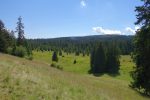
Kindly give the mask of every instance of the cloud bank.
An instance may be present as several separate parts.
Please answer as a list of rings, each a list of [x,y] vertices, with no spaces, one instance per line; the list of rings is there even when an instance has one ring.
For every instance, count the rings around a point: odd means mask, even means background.
[[[116,35],[135,35],[137,30],[141,27],[135,26],[135,28],[133,29],[129,27],[127,27],[123,30],[122,31],[118,30],[106,29],[105,29],[101,27],[94,27],[92,28],[93,32],[94,32],[105,35],[115,34]]]
[[[135,30],[129,27],[126,27],[125,31],[126,29],[126,31],[134,34],[135,32]]]
[[[128,27],[125,29],[127,33],[128,32],[132,34],[135,34],[136,32],[140,27],[136,26],[135,27],[134,29],[133,29],[129,27]]]
[[[104,29],[101,27],[94,27],[92,28],[94,32],[102,34],[117,34],[121,35],[123,33],[121,31],[117,30]]]

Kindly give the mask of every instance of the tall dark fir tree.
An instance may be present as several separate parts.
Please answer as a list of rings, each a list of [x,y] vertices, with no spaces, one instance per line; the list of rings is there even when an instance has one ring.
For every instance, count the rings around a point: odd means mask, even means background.
[[[91,72],[96,74],[99,73],[104,73],[105,71],[105,61],[106,61],[104,49],[102,44],[100,43],[96,49],[92,52],[91,57]]]
[[[120,56],[118,46],[117,48],[116,43],[112,43],[108,46],[106,54],[106,71],[111,74],[118,74],[119,73],[120,65],[120,61],[119,60]]]
[[[16,31],[18,34],[17,45],[20,46],[20,45],[24,45],[24,39],[25,41],[24,32],[24,26],[22,22],[22,18],[21,15],[18,19],[16,30]]]
[[[135,72],[134,70],[131,74],[133,78],[132,87],[140,91],[140,92],[144,91],[145,94],[150,95],[150,0],[140,0],[145,3],[141,6],[136,7],[136,10],[135,10],[137,13],[136,18],[137,16],[137,22],[135,24],[141,25],[141,27],[136,33],[136,35],[134,41],[135,46],[134,55],[134,60],[136,64]]]

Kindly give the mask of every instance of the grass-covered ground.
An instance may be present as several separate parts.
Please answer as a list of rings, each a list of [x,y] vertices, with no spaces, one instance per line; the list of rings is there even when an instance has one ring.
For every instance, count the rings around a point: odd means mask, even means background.
[[[75,54],[71,54],[67,55],[66,53],[63,53],[64,57],[60,56],[58,56],[59,60],[56,64],[63,68],[64,71],[75,72],[73,73],[82,74],[88,74],[88,72],[90,69],[90,58],[89,56],[85,56],[83,57],[82,55],[78,56],[75,56]],[[134,66],[135,66],[130,56],[128,55],[124,56],[121,56],[120,59],[120,75],[114,76],[116,77],[112,76],[114,77],[112,78],[116,78],[128,81],[131,81],[130,72],[131,71],[132,71]],[[52,64],[53,63],[52,60],[52,56],[53,52],[35,52],[34,50],[33,54],[34,56],[34,60],[36,60],[44,62],[48,64]],[[106,74],[102,76],[109,77],[111,76]],[[76,58],[77,63],[75,64],[73,63]]]
[[[90,64],[89,62],[90,60],[88,56],[82,57],[84,56],[75,56],[74,54],[70,54],[68,55],[65,53],[63,53],[63,55],[64,57],[58,55],[58,60],[59,58],[57,65],[60,65],[58,66],[63,67],[63,70],[66,71],[74,72],[80,74],[84,74],[82,73],[87,74],[88,72],[89,69],[90,71]],[[48,64],[52,64],[52,56],[53,52],[33,52],[34,60],[37,60],[42,61]],[[75,64],[73,64],[73,63],[76,58],[77,63]]]
[[[51,57],[46,54],[50,54],[47,52],[43,53],[39,53],[35,52],[34,53],[35,60],[31,61],[21,58],[14,57],[9,55],[1,54],[0,55],[0,99],[3,100],[147,100],[150,98],[144,97],[135,91],[131,89],[128,85],[130,80],[128,72],[132,70],[132,66],[135,65],[129,60],[131,60],[129,56],[123,56],[121,59],[121,66],[120,75],[116,77],[112,77],[107,75],[104,75],[100,77],[96,77],[91,75],[86,74],[86,71],[89,70],[89,64],[88,57],[78,57],[76,58],[78,63],[75,65],[73,65],[72,57],[70,57],[74,55],[65,56],[62,61],[60,59],[60,65],[64,67],[63,71],[50,67]],[[77,70],[82,69],[82,72]],[[76,68],[73,67],[78,67]]]

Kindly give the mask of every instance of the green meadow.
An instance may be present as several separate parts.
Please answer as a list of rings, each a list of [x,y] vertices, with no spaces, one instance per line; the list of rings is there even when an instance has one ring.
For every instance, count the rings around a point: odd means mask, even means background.
[[[57,64],[58,64],[63,67],[63,71],[56,68],[54,68],[50,66],[52,62],[51,60],[52,52],[33,52],[34,57],[34,61],[30,61],[24,58],[20,58],[4,54],[0,54],[0,99],[3,100],[136,100],[148,100],[149,98],[143,96],[129,87],[130,82],[131,78],[130,77],[129,72],[133,70],[134,63],[132,61],[130,57],[131,56],[121,56],[120,61],[121,59],[121,62],[120,75],[115,76],[107,75],[107,74],[99,76],[98,77],[88,74],[89,66],[89,58],[88,56],[82,57],[84,56],[74,56],[74,54],[70,55],[68,55],[64,54],[64,57],[59,57],[59,60]],[[77,64],[73,64],[73,59],[77,59]]]
[[[63,54],[64,57],[60,56],[58,56],[59,61],[57,63],[52,61],[52,53],[54,52],[47,52],[49,51],[43,52],[35,52],[34,50],[33,54],[34,56],[34,60],[40,61],[51,65],[53,63],[56,63],[56,66],[57,65],[58,65],[63,68],[63,71],[74,72],[72,73],[83,74],[90,74],[88,73],[90,69],[90,57],[88,56],[84,56],[84,58],[81,54],[80,56],[75,56],[75,54],[71,54],[67,55],[68,54],[64,53]],[[117,78],[122,80],[131,81],[130,73],[133,69],[135,65],[132,60],[130,56],[128,55],[123,55],[125,56],[120,56],[120,71],[119,75],[114,75],[116,76],[110,75],[106,75],[108,74],[101,75],[107,77]],[[76,58],[77,63],[75,64],[73,63]]]

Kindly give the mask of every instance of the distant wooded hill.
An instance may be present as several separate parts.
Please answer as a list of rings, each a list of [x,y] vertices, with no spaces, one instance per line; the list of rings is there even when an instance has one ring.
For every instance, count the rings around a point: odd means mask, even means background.
[[[31,46],[32,50],[51,51],[63,51],[67,53],[81,53],[89,55],[94,47],[98,45],[101,41],[103,44],[103,46],[107,48],[110,44],[115,43],[118,47],[120,49],[120,53],[124,55],[129,54],[133,51],[133,45],[132,41],[134,36],[117,35],[93,35],[95,36],[91,36],[75,37],[64,37],[60,38],[44,39],[29,39],[28,41]]]

